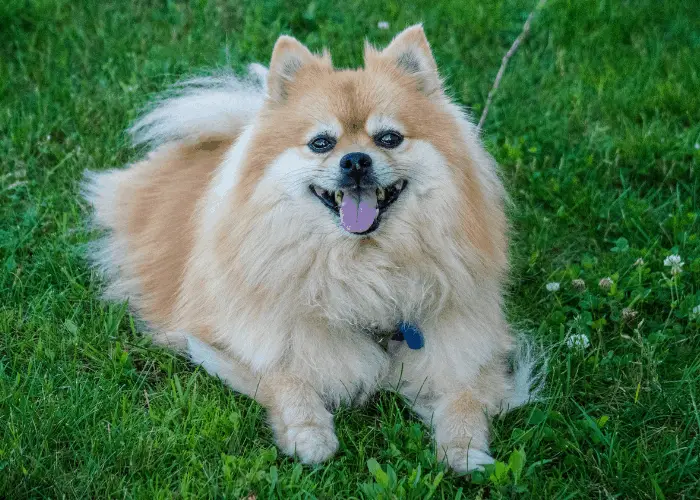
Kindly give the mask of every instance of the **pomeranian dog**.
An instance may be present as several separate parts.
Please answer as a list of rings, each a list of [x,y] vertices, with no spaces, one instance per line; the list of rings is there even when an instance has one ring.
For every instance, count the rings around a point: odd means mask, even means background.
[[[126,168],[87,174],[85,189],[97,225],[108,230],[92,257],[108,279],[107,298],[128,301],[158,343],[178,349],[239,392],[254,398],[266,409],[279,448],[309,464],[330,458],[339,447],[331,411],[341,403],[362,403],[379,388],[399,392],[433,431],[439,457],[457,471],[469,471],[493,462],[488,450],[489,417],[529,400],[531,362],[512,363],[515,343],[503,313],[503,287],[507,272],[507,223],[504,213],[504,191],[493,160],[480,143],[477,129],[446,93],[421,25],[405,29],[382,51],[365,44],[363,69],[334,70],[329,53],[314,54],[293,37],[281,36],[274,46],[269,69],[253,64],[248,78],[204,78],[190,81],[157,103],[132,129],[136,143],[149,147],[147,158]]]

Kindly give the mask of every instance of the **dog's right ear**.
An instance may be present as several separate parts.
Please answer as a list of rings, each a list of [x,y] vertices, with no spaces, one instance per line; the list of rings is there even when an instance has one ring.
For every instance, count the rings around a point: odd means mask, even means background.
[[[302,70],[310,66],[319,67],[332,67],[329,53],[324,51],[323,57],[319,57],[310,52],[308,48],[296,39],[290,36],[283,35],[278,38],[273,49],[267,80],[268,93],[271,99],[280,102],[286,101],[288,94],[288,89]]]

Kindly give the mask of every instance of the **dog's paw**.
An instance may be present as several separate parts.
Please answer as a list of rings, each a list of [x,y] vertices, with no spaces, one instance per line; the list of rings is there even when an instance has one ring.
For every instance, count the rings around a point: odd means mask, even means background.
[[[332,427],[308,425],[306,426],[293,426],[288,428],[286,437],[288,445],[288,451],[290,455],[296,455],[303,463],[310,464],[323,462],[335,454],[338,448],[339,443]]]
[[[444,448],[441,452],[441,460],[445,461],[451,468],[457,472],[464,473],[470,472],[476,470],[483,470],[485,465],[492,464],[495,462],[488,452],[482,450],[456,445],[452,445]]]

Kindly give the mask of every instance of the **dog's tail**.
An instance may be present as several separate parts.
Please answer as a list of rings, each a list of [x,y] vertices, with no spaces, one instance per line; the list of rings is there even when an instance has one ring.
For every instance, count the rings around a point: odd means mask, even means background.
[[[241,393],[250,397],[255,398],[258,389],[259,379],[252,374],[249,368],[239,361],[221,351],[202,341],[191,336],[187,336],[187,352],[191,360],[195,364],[200,365],[209,373],[214,376],[218,377],[228,385],[235,391]]]
[[[511,377],[511,389],[508,396],[503,403],[501,413],[503,414],[513,409],[524,405],[530,402],[540,401],[543,396],[548,365],[548,359],[543,350],[535,347],[532,340],[522,334],[518,339],[513,359],[513,369]]]
[[[154,149],[164,143],[183,140],[197,142],[235,138],[244,126],[250,122],[262,106],[265,97],[267,69],[258,64],[251,64],[248,69],[248,77],[238,78],[231,74],[190,79],[176,85],[162,96],[129,130],[135,145],[147,145]]]

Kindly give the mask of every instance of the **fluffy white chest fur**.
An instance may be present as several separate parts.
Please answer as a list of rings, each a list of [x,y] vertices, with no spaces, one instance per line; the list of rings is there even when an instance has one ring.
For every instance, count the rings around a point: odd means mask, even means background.
[[[133,128],[137,142],[151,145],[150,155],[128,168],[87,175],[86,190],[98,225],[109,231],[93,255],[109,279],[108,297],[129,302],[150,327],[156,341],[186,352],[192,360],[266,406],[280,448],[310,463],[331,457],[338,445],[330,411],[342,401],[361,402],[379,388],[396,390],[415,403],[414,410],[434,427],[439,454],[458,470],[469,470],[489,462],[486,415],[527,401],[530,365],[524,362],[514,374],[507,363],[514,345],[502,312],[502,282],[507,270],[507,243],[502,191],[495,164],[480,144],[474,126],[446,96],[421,26],[403,31],[382,53],[367,45],[364,70],[334,70],[328,54],[317,56],[291,37],[280,37],[274,49],[269,71],[253,65],[249,79],[198,79],[160,103]],[[425,345],[415,351],[402,342],[391,342],[386,350],[371,331],[391,332],[403,321],[420,326]]]

